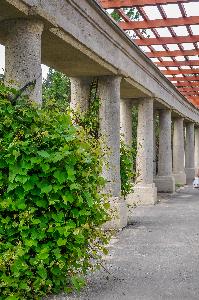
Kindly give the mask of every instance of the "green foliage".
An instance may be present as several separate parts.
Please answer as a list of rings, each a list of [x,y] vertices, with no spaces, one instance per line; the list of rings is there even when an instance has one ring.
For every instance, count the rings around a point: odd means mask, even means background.
[[[136,152],[136,148],[130,147],[124,143],[123,139],[121,139],[120,146],[120,164],[121,184],[121,192],[123,197],[124,195],[124,198],[133,191],[133,184],[136,176],[135,163]]]
[[[137,134],[138,118],[138,108],[137,106],[133,106],[132,109],[132,148],[137,149]],[[134,151],[134,156],[133,158],[135,162],[136,156],[136,151]]]
[[[75,115],[76,119],[76,123],[82,126],[87,133],[92,136],[97,140],[99,140],[99,125],[100,127],[99,121],[100,98],[97,96],[98,88],[98,78],[94,78],[92,82],[90,88],[90,95],[88,100],[89,104],[88,110],[86,112],[82,113],[77,113],[73,112]]]
[[[69,104],[70,94],[70,81],[68,77],[62,73],[54,70],[50,68],[48,73],[47,78],[43,83],[43,100],[45,101],[52,100],[52,99],[64,105],[68,105]]]
[[[140,15],[138,11],[137,12],[136,8],[123,8],[124,13],[128,16],[130,20],[139,20]],[[110,15],[111,15],[112,18],[117,22],[122,21],[122,19],[117,10],[113,10]]]
[[[101,229],[101,225],[109,219],[108,212],[109,205],[105,196],[99,192],[105,183],[104,179],[100,176],[103,162],[101,148],[95,138],[78,125],[74,125],[68,110],[62,106],[57,105],[55,101],[47,102],[40,110],[26,99],[20,99],[15,106],[9,100],[13,91],[6,89],[1,83],[0,88],[0,300],[7,300],[11,299],[20,300],[41,299],[44,295],[66,291],[73,287],[79,289],[84,283],[84,275],[94,264],[93,258],[100,258],[100,252],[106,252],[105,245],[108,241],[107,236]]]
[[[131,21],[139,21],[140,17],[140,13],[138,11],[135,7],[131,8],[123,8],[123,11],[129,19]],[[123,21],[123,19],[120,15],[117,10],[113,10],[110,14],[113,19],[117,22]],[[146,29],[143,29],[139,31],[141,32],[139,33],[143,34],[144,37],[149,38],[150,36],[147,31]],[[132,34],[132,30],[127,30],[126,32],[130,37],[134,38],[136,37],[136,33]]]

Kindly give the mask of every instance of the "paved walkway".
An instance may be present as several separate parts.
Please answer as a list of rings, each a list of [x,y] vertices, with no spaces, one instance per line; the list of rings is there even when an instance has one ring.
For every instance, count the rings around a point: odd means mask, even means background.
[[[190,187],[187,187],[171,198],[163,200],[155,206],[143,207],[138,207],[135,211],[132,224],[118,234],[117,238],[112,242],[110,256],[106,259],[105,264],[111,274],[101,271],[93,275],[89,280],[88,286],[79,296],[61,297],[55,299],[64,300],[82,299],[87,300],[150,300],[169,299],[176,300],[187,299],[185,300],[199,299],[199,190],[194,190]]]

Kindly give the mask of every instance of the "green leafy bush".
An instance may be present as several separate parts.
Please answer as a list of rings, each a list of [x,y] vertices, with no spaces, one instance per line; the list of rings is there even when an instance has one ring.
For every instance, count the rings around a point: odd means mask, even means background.
[[[107,236],[101,229],[101,225],[109,219],[107,211],[109,207],[105,196],[99,192],[104,185],[104,179],[100,176],[103,161],[99,143],[81,127],[73,124],[69,111],[63,106],[57,106],[54,102],[48,103],[43,107],[39,109],[25,99],[20,99],[14,106],[11,100],[14,96],[10,97],[11,91],[0,85],[0,299],[5,300],[41,299],[42,296],[67,290],[74,286],[78,289],[83,283],[81,278],[93,265],[92,259],[100,257],[101,251],[106,253],[105,245],[108,241]]]

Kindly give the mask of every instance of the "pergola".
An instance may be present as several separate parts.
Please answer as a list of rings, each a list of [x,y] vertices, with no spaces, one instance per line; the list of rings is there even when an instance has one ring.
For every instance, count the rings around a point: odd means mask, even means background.
[[[161,71],[176,87],[186,98],[196,106],[199,107],[199,0],[100,0],[101,5],[110,12],[109,9],[114,9],[121,18],[117,24],[130,35],[134,41],[156,65]],[[130,19],[127,14],[128,10],[124,8],[133,8],[139,14],[139,18],[134,20]],[[193,10],[190,12],[190,7]]]

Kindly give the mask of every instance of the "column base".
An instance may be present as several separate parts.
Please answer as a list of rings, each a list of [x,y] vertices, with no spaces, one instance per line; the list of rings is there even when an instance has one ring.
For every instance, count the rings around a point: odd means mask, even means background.
[[[195,167],[195,176],[196,178],[199,172],[199,166],[197,167]]]
[[[173,176],[175,180],[175,184],[185,185],[186,183],[186,176],[185,172],[181,172],[179,173],[174,173]]]
[[[186,182],[189,183],[194,180],[195,176],[195,168],[185,168],[186,178]]]
[[[133,193],[129,194],[126,199],[127,207],[128,205],[129,211],[133,208],[133,207],[143,205],[153,205],[157,203],[157,187],[156,189],[154,182],[153,184],[149,184],[144,186],[138,185],[137,185],[132,189],[134,190]]]
[[[175,192],[175,180],[173,176],[157,176],[154,180],[158,192],[173,193]]]
[[[127,226],[127,207],[126,203],[122,198],[116,197],[111,197],[109,203],[110,201],[110,207],[112,218],[112,220],[107,222],[103,227],[106,230],[119,230]]]

